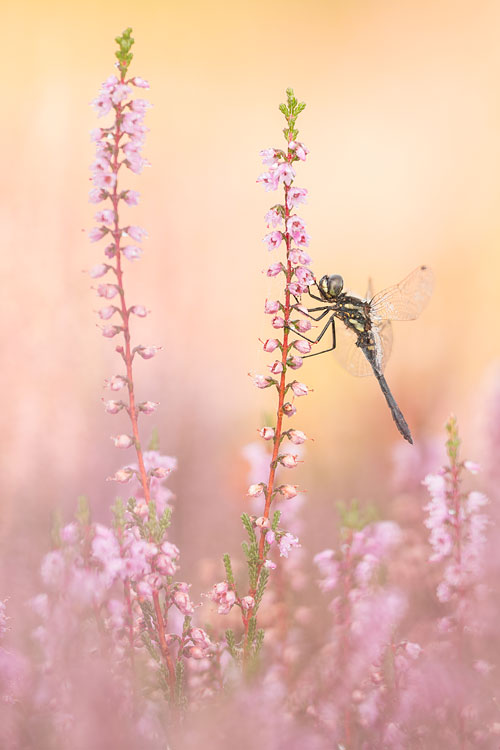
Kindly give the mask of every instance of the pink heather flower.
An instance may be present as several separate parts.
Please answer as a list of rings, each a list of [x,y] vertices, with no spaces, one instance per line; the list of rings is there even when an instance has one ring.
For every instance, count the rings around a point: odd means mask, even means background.
[[[111,439],[116,447],[125,449],[130,447],[134,445],[134,441],[133,437],[125,434],[123,434],[116,436],[112,436]]]
[[[105,191],[100,188],[96,187],[97,188],[92,188],[89,192],[89,202],[97,204],[97,203],[101,202],[106,199],[107,195],[106,191]]]
[[[71,522],[67,524],[61,529],[60,534],[61,540],[67,544],[74,544],[78,541],[79,537],[79,528],[77,522]]]
[[[266,543],[270,545],[272,545],[275,541],[276,536],[274,531],[273,530],[269,530],[266,534],[265,539]]]
[[[275,209],[271,209],[266,213],[265,218],[266,223],[268,227],[272,227],[274,228],[278,226],[282,223],[283,219],[281,213]]]
[[[45,555],[42,561],[40,572],[42,579],[46,586],[55,589],[60,589],[64,583],[66,571],[64,558],[60,550],[53,550]]]
[[[255,604],[255,599],[251,596],[250,595],[242,597],[240,601],[242,609],[246,610],[247,611],[253,608]]]
[[[90,102],[95,109],[99,118],[105,115],[112,109],[112,102],[110,97],[106,94],[102,94]]]
[[[295,275],[300,284],[302,284],[306,286],[310,286],[314,281],[314,277],[310,270],[301,266],[295,269]]]
[[[479,508],[489,503],[487,496],[480,492],[476,491],[471,491],[468,495],[466,501],[466,508],[468,514],[472,514],[476,512]]]
[[[293,392],[297,397],[307,395],[309,391],[308,387],[304,384],[297,381],[295,381],[291,384],[291,388]]]
[[[182,591],[177,590],[173,595],[173,599],[174,603],[182,614],[187,615],[193,615],[195,610],[194,611],[194,606],[190,599],[188,594]]]
[[[117,105],[132,94],[131,88],[125,84],[119,84],[115,87],[111,96],[112,102]]]
[[[279,486],[278,490],[285,499],[291,499],[297,495],[297,485],[286,484]]]
[[[426,486],[431,496],[441,499],[446,500],[446,482],[444,476],[440,474],[430,474],[425,477],[422,483]]]
[[[141,113],[145,114],[146,110],[152,107],[152,104],[146,99],[139,98],[132,101],[130,105],[132,111]]]
[[[304,333],[310,330],[312,326],[311,321],[307,319],[300,319],[298,320],[293,322],[294,325],[297,331],[301,332],[299,333]]]
[[[270,427],[266,426],[261,428],[259,432],[260,436],[265,440],[269,440],[274,439],[275,433],[274,427]]]
[[[291,234],[295,239],[295,235],[301,235],[305,230],[305,224],[303,219],[297,215],[293,215],[287,219],[286,224],[286,229],[289,234]]]
[[[147,238],[147,232],[143,228],[136,226],[128,226],[125,231],[128,236],[137,241],[141,241],[143,238]]]
[[[107,481],[116,481],[120,483],[128,483],[134,474],[134,472],[131,468],[127,467],[117,471],[113,476],[107,478]]]
[[[274,316],[272,320],[272,324],[273,328],[278,329],[284,328],[285,322],[284,318],[280,316]]]
[[[277,262],[268,267],[266,274],[268,277],[272,277],[277,276],[277,275],[285,270],[283,265],[281,262]]]
[[[247,492],[247,496],[252,497],[257,497],[263,494],[264,489],[264,485],[261,483],[257,484],[253,484],[249,487]]]
[[[251,375],[254,385],[261,389],[269,387],[274,384],[275,381],[271,378],[260,374],[254,374],[256,375]]]
[[[139,201],[139,192],[134,190],[127,190],[122,193],[123,200],[129,205],[132,206],[138,205]]]
[[[261,173],[257,179],[257,183],[261,183],[264,185],[266,192],[277,190],[279,185],[279,181],[276,171]]]
[[[114,210],[109,209],[104,209],[97,212],[94,217],[97,223],[106,224],[112,224],[115,218]]]
[[[110,389],[110,390],[117,391],[121,389],[127,385],[127,379],[120,375],[115,375],[109,380],[104,380],[104,386]]]
[[[116,253],[116,248],[115,244],[111,243],[111,244],[107,246],[104,250],[104,252],[105,256],[111,259],[115,257]]]
[[[194,643],[203,648],[206,649],[210,648],[212,646],[212,642],[209,637],[207,633],[201,628],[196,627],[189,630],[189,636]]]
[[[276,339],[267,339],[263,346],[264,351],[271,353],[277,349],[279,345],[279,341]]]
[[[135,353],[136,352],[145,360],[153,358],[163,347],[159,346],[148,346],[146,347],[141,345],[134,348]]]
[[[263,516],[259,517],[255,520],[255,526],[261,529],[269,529],[271,524],[270,519]]]
[[[464,466],[470,473],[475,474],[479,473],[481,469],[480,465],[479,464],[469,460],[465,460],[467,461],[464,461]]]
[[[89,272],[90,278],[98,278],[103,276],[107,273],[110,268],[107,264],[99,264],[91,268]]]
[[[143,251],[140,247],[133,245],[126,245],[122,250],[122,254],[130,261],[134,261],[139,259],[142,255]]]
[[[269,251],[278,248],[281,243],[283,239],[283,234],[279,231],[274,231],[264,236],[263,240],[267,245]]]
[[[298,461],[298,456],[294,454],[284,454],[279,460],[282,465],[286,468],[296,468]]]
[[[288,205],[291,209],[301,203],[306,203],[307,189],[293,186],[288,190]]]
[[[113,316],[117,310],[118,309],[114,306],[107,306],[109,307],[101,308],[98,312],[99,317],[103,320],[107,320]]]
[[[268,559],[265,560],[264,565],[265,568],[273,570],[277,567],[275,563],[272,561]]]
[[[288,163],[280,163],[273,172],[275,176],[274,178],[279,182],[282,182],[289,187],[296,175],[295,171],[292,166]]]
[[[296,408],[293,404],[289,402],[285,402],[282,409],[284,414],[288,417],[292,417],[296,412]]]
[[[299,430],[293,429],[288,432],[288,437],[291,442],[298,445],[303,443],[308,439],[304,432]]]
[[[291,141],[288,145],[289,149],[295,152],[296,156],[301,160],[305,162],[306,156],[309,152],[305,145],[299,142]]]
[[[280,556],[288,558],[289,553],[292,548],[297,548],[301,546],[297,537],[287,532],[281,538],[278,543],[279,548],[280,552]]]
[[[287,358],[287,365],[292,369],[299,369],[303,364],[303,359],[299,357],[295,356],[294,356]]]
[[[149,471],[149,475],[158,479],[164,480],[171,472],[173,470],[164,466],[158,466],[160,467],[155,467]]]
[[[108,231],[107,227],[95,227],[88,231],[90,242],[94,242],[98,241],[103,238]]]
[[[236,594],[231,588],[230,590],[227,582],[220,582],[222,583],[215,584],[208,596],[211,600],[218,604],[218,614],[228,614],[236,601]]]
[[[138,404],[138,410],[144,414],[149,415],[156,411],[157,405],[158,407],[158,402],[146,401]]]
[[[136,86],[136,87],[148,89],[150,85],[146,80],[140,77],[136,76],[134,78],[130,79],[130,83]]]
[[[262,159],[263,165],[274,165],[279,159],[281,155],[282,157],[282,152],[276,149],[272,148],[268,148],[260,151],[259,153]]]
[[[272,374],[280,374],[283,370],[283,365],[281,361],[276,360],[269,368]]]
[[[100,284],[97,288],[97,295],[106,299],[111,299],[117,295],[119,291],[117,285],[113,284]]]
[[[273,314],[279,311],[281,306],[279,301],[275,300],[268,300],[266,299],[264,310],[266,314]]]
[[[92,180],[94,184],[97,188],[101,188],[110,190],[114,188],[117,179],[115,174],[111,172],[95,172],[93,175]]]
[[[148,315],[149,311],[142,305],[135,305],[131,307],[130,306],[129,311],[130,313],[134,314],[139,317],[145,317]]]
[[[311,343],[303,339],[301,339],[293,342],[293,346],[302,354],[308,354],[311,350],[312,346]]]
[[[416,660],[422,652],[422,648],[419,644],[412,642],[407,642],[405,645],[405,652],[409,655],[411,659]]]
[[[108,325],[110,326],[105,326],[101,328],[102,334],[104,337],[108,338],[112,338],[121,332],[123,328],[119,326]]]
[[[124,402],[120,401],[112,400],[104,401],[105,410],[107,414],[114,415],[118,413],[118,412],[122,410],[125,406]]]

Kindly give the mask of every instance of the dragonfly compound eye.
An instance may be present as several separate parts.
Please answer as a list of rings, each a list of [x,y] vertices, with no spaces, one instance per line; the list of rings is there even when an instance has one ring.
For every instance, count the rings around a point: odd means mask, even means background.
[[[331,275],[327,277],[327,288],[328,296],[333,297],[337,296],[342,291],[343,285],[343,278],[339,275]]]

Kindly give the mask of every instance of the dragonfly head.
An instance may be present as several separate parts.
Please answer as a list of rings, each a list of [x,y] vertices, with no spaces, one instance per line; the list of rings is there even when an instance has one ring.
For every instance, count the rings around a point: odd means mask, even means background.
[[[339,295],[343,287],[343,279],[340,275],[334,274],[336,275],[324,275],[318,283],[319,290],[322,296],[326,301],[330,301]]]

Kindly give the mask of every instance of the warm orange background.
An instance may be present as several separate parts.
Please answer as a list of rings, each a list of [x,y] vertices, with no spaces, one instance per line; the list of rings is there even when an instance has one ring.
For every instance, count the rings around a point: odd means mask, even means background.
[[[272,398],[250,385],[248,370],[263,372],[267,362],[257,338],[271,335],[270,319],[262,314],[265,296],[276,297],[276,283],[260,273],[272,259],[262,243],[265,211],[278,199],[254,183],[261,170],[258,149],[282,144],[279,106],[289,85],[308,106],[299,121],[300,136],[312,151],[295,182],[311,192],[301,214],[307,221],[316,274],[341,272],[350,288],[363,292],[370,274],[377,290],[398,281],[420,263],[432,264],[437,278],[433,301],[418,322],[396,324],[394,353],[386,376],[418,440],[440,433],[450,410],[458,414],[470,458],[479,458],[481,393],[484,374],[498,355],[498,309],[500,222],[500,6],[497,2],[444,0],[265,2],[36,2],[3,4],[2,233],[2,481],[2,528],[10,538],[25,532],[27,516],[45,544],[50,508],[71,512],[78,494],[87,492],[102,518],[115,490],[103,479],[132,458],[113,449],[107,436],[125,430],[125,422],[102,414],[101,381],[120,368],[111,343],[100,337],[92,311],[100,305],[82,271],[100,261],[101,248],[85,238],[95,208],[86,202],[93,148],[87,133],[98,121],[88,105],[102,81],[113,72],[114,36],[130,24],[136,41],[131,72],[151,81],[146,153],[153,167],[129,183],[143,195],[139,209],[129,209],[130,222],[148,229],[145,258],[127,277],[130,302],[145,303],[154,313],[135,327],[136,342],[165,346],[157,360],[137,365],[139,397],[161,401],[161,410],[142,425],[159,427],[162,450],[179,457],[180,467],[172,483],[178,494],[175,539],[185,545],[199,527],[204,535],[191,557],[222,553],[219,530],[226,515],[235,520],[243,505],[247,482],[240,448],[255,437]],[[309,518],[320,513],[324,542],[334,513],[326,507],[336,498],[389,499],[390,448],[400,440],[375,381],[351,378],[327,357],[314,359],[298,374],[315,392],[300,402],[295,425],[316,438],[292,480],[308,487]]]

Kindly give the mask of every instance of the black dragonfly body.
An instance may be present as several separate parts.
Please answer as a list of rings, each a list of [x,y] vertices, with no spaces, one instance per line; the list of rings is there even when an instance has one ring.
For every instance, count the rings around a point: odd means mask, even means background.
[[[311,297],[323,303],[320,307],[308,308],[307,316],[318,321],[330,314],[326,324],[315,341],[308,340],[317,344],[331,328],[332,344],[328,349],[305,356],[316,356],[335,349],[340,339],[346,339],[339,348],[339,362],[354,375],[361,376],[375,374],[399,431],[408,442],[413,443],[409,427],[390,390],[383,373],[391,351],[392,343],[391,320],[416,320],[431,296],[433,285],[433,274],[428,266],[420,266],[399,283],[376,294],[368,300],[343,291],[343,278],[338,275],[324,275],[316,285],[320,296],[308,291]],[[335,318],[343,322],[343,326],[335,326]],[[319,312],[319,316],[310,315]]]

